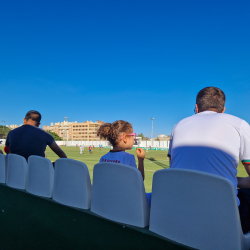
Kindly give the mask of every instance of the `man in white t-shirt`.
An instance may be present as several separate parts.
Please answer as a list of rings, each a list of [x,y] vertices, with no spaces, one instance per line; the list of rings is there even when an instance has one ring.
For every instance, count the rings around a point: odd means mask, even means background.
[[[195,110],[196,114],[180,121],[174,128],[172,133],[168,155],[171,161],[170,168],[177,168],[197,170],[204,172],[210,173],[227,178],[233,183],[237,195],[237,168],[240,158],[249,176],[250,174],[250,127],[247,122],[237,117],[228,114],[224,114],[225,110],[225,95],[222,90],[215,87],[208,87],[201,90],[198,94],[196,99]],[[240,203],[238,197],[238,206]]]

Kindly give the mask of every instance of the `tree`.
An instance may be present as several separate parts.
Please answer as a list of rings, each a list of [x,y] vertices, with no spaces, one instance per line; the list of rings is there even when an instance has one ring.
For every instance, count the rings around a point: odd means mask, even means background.
[[[144,137],[143,133],[138,134],[137,136],[142,138],[143,140],[144,138]]]
[[[137,136],[142,138],[142,140],[146,140],[144,141],[149,140],[149,138],[144,136],[143,133],[138,134]]]
[[[2,139],[6,139],[9,132],[10,130],[11,132],[11,129],[5,126],[1,125],[0,126],[0,138]]]
[[[50,131],[46,131],[50,134],[51,134],[56,141],[61,141],[62,139],[63,138],[59,137],[59,135],[54,132]]]

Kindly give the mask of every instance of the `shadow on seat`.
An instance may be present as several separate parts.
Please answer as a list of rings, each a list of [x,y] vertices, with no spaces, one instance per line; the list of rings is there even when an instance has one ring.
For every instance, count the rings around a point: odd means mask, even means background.
[[[7,166],[6,183],[9,187],[20,189],[24,189],[26,188],[27,174],[27,162],[25,158],[19,155],[13,154],[8,154]]]
[[[2,154],[0,154],[0,183],[5,183],[6,181],[6,156]]]
[[[233,184],[225,178],[214,175],[192,170],[176,169],[163,169],[155,172],[153,179],[152,196],[151,205],[149,230],[169,239],[194,248],[207,250],[222,249],[249,249],[250,245],[250,234],[243,235],[241,227],[236,197]]]
[[[118,222],[140,227],[147,227],[149,220],[149,209],[143,181],[141,174],[137,169],[127,165],[114,163],[99,163],[94,166],[93,177],[93,189],[91,207],[91,211],[105,218]]]
[[[53,187],[54,181],[54,169],[50,160],[43,157],[37,156],[30,156],[28,159],[28,169],[27,180],[26,191],[32,194],[44,197],[51,198],[52,196]]]
[[[84,209],[88,209],[90,208],[92,188],[89,173],[87,166],[83,163],[75,160],[62,158],[55,161],[55,166],[54,187],[52,199],[62,204],[73,207]]]

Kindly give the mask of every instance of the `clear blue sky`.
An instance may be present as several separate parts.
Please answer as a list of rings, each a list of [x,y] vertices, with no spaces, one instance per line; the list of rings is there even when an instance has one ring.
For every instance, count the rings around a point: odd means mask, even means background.
[[[181,119],[193,114],[196,94],[201,89],[208,86],[217,86],[226,93],[226,112],[240,117],[250,123],[250,34],[249,30],[250,20],[250,1],[221,0],[175,0],[149,1],[145,0],[81,1],[46,0],[40,1],[30,1],[9,0],[1,2],[0,17],[0,77],[1,95],[0,124],[20,124],[26,112],[32,108],[42,113],[42,125],[48,125],[52,122],[63,121],[66,115],[69,121],[101,120],[111,122],[121,119],[131,122],[136,133],[142,132],[150,138],[151,132],[151,117],[154,117],[154,137],[160,134],[170,134],[174,125]]]

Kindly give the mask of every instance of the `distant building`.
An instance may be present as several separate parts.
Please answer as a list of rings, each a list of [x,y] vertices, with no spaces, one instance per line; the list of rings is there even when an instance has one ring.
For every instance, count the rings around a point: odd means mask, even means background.
[[[67,117],[65,117],[65,121],[56,123],[54,125],[52,122],[50,126],[43,126],[43,130],[48,131],[54,132],[64,140],[77,141],[90,141],[101,140],[97,136],[97,131],[100,126],[105,122],[101,121],[94,122],[90,121],[86,121],[82,123],[78,123],[77,121],[73,122],[69,122],[67,121]]]
[[[24,124],[22,124],[18,126],[17,124],[13,124],[11,125],[7,125],[5,126],[11,129],[11,130],[19,127],[23,125]]]
[[[171,136],[162,135],[158,135],[158,140],[161,141],[170,141]]]

